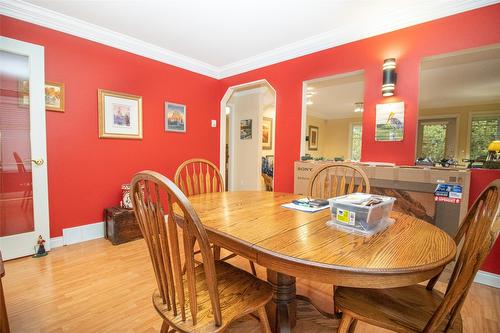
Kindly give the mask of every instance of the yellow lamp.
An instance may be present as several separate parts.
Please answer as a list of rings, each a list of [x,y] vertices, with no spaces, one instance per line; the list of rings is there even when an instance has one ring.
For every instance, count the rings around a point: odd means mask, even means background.
[[[500,149],[500,141],[495,141],[497,140],[493,141],[488,145],[488,155],[486,161],[489,162],[496,162],[496,163],[500,162],[500,153],[499,155]]]
[[[499,152],[500,150],[500,141],[493,141],[489,144],[488,149],[488,151],[493,152]]]

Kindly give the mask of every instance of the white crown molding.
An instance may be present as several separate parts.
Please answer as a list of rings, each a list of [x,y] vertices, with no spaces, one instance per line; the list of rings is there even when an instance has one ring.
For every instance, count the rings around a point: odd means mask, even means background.
[[[350,26],[344,26],[340,29],[330,31],[301,40],[227,65],[221,66],[219,77],[225,78],[287,60],[335,47],[340,45],[386,33],[429,21],[448,16],[494,4],[500,2],[499,0],[455,0],[437,4],[430,10],[415,11],[407,10],[403,12],[395,12],[389,17],[394,17],[394,21],[382,20],[378,21],[378,24],[370,26],[369,31],[364,30],[357,28],[357,22],[353,22]]]
[[[236,90],[233,94],[232,96],[237,97],[239,97],[254,94],[259,94],[264,93],[268,90],[267,86],[260,86],[262,87],[258,87],[245,90]]]
[[[86,39],[142,56],[164,63],[175,66],[194,72],[218,79],[219,70],[217,67],[163,48],[144,42],[140,40],[72,17],[19,0],[0,0],[0,14],[15,18]]]
[[[19,0],[0,0],[0,14],[8,16],[56,30],[126,51],[214,78],[221,79],[280,62],[355,41],[389,32],[425,22],[486,6],[500,2],[499,0],[459,0],[439,2],[433,5],[431,9],[395,11],[390,15],[394,20],[382,20],[368,29],[359,28],[357,21],[348,26],[344,26],[339,29],[330,31],[265,52],[221,67],[214,66],[206,63],[105,28]]]

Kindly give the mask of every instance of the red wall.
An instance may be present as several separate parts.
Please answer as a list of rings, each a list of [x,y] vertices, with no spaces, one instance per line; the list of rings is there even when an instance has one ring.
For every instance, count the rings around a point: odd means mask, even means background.
[[[45,80],[65,83],[66,93],[65,113],[47,112],[47,149],[51,237],[62,236],[62,229],[102,221],[103,208],[118,204],[120,197],[120,185],[129,181],[134,173],[143,169],[153,169],[172,177],[176,168],[183,160],[197,156],[218,162],[218,128],[210,128],[210,119],[219,119],[219,82],[214,79],[96,43],[0,15],[0,27],[1,35],[45,46]],[[98,139],[97,92],[99,88],[143,96],[143,140]],[[176,102],[187,105],[187,134],[164,132],[164,101]]]
[[[500,43],[500,4],[464,13],[340,46],[251,71],[222,80],[221,98],[229,86],[240,84],[266,78],[277,91],[275,163],[276,168],[275,181],[276,191],[293,192],[293,163],[300,156],[302,81],[363,69],[365,73],[365,110],[363,116],[363,128],[362,161],[385,161],[400,164],[413,164],[415,156],[416,133],[418,110],[419,82],[420,62],[423,57],[496,43]],[[405,127],[404,140],[400,142],[378,142],[374,141],[375,104],[393,101],[405,101]],[[398,78],[395,97],[385,98],[381,97],[382,68],[383,60],[390,57],[396,57]]]

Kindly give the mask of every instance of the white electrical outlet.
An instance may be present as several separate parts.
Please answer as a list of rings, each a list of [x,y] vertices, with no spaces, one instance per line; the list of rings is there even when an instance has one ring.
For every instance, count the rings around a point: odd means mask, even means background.
[[[217,121],[215,120],[211,120],[211,127],[214,128],[217,126]]]

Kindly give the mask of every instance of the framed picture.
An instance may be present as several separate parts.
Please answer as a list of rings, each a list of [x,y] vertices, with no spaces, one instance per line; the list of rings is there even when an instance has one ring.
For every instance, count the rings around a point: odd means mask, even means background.
[[[376,141],[402,141],[404,132],[404,102],[399,102],[395,103],[377,104],[376,107],[376,130],[375,137]]]
[[[64,97],[65,92],[63,83],[49,82],[45,82],[45,106],[46,110],[53,111],[64,112]]]
[[[184,105],[167,102],[165,102],[165,131],[178,132],[186,132],[186,106]]]
[[[262,131],[262,149],[265,150],[271,150],[272,148],[272,133],[273,119],[271,118],[265,117],[263,118]]]
[[[99,132],[99,138],[142,139],[142,97],[100,89],[98,91]]]
[[[19,106],[28,106],[29,104],[29,80],[19,80],[18,83],[18,102]]]
[[[252,119],[246,119],[240,121],[240,139],[243,140],[248,140],[252,139]]]
[[[308,133],[309,138],[308,143],[308,150],[310,150],[314,151],[318,150],[318,144],[319,132],[319,128],[315,126],[309,126]]]

